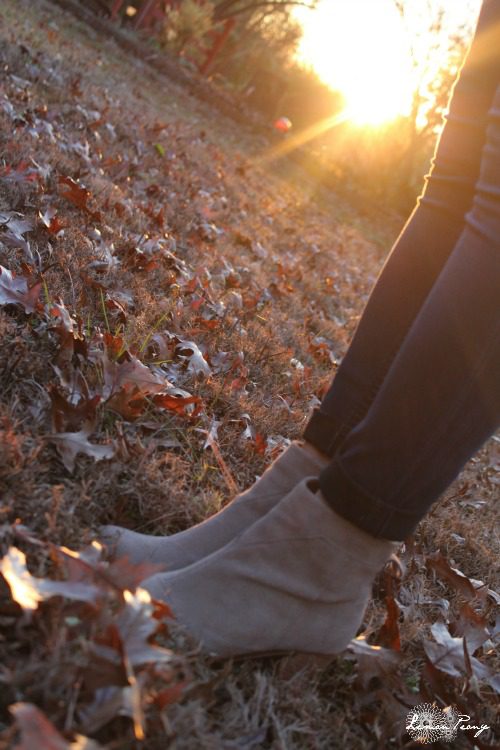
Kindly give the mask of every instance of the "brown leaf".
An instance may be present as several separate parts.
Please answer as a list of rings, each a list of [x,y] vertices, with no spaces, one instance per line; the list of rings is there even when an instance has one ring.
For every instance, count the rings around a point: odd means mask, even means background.
[[[131,562],[126,558],[119,558],[110,563],[103,560],[103,546],[98,542],[94,541],[90,546],[79,552],[74,551],[67,548],[54,546],[53,551],[56,556],[64,560],[68,580],[76,582],[92,580],[97,583],[104,583],[120,590],[134,591],[141,582],[154,574],[164,570],[164,565],[146,562],[136,564]],[[166,615],[167,611],[162,612]]]
[[[11,164],[4,167],[0,168],[0,179],[8,183],[22,185],[37,182],[39,178],[39,170],[28,166],[27,161],[23,161],[18,164],[17,168],[13,168]]]
[[[458,593],[468,599],[473,599],[477,597],[478,593],[475,588],[470,579],[459,570],[451,567],[446,559],[439,551],[433,556],[427,556],[425,564],[428,569],[434,571],[454,589]]]
[[[255,437],[255,441],[253,443],[254,450],[260,455],[265,455],[266,450],[267,446],[267,438],[261,433],[256,433]]]
[[[153,616],[155,608],[150,596],[144,589],[139,589],[134,593],[124,590],[124,607],[119,613],[115,620],[123,647],[132,668],[151,662],[170,661],[173,655],[171,650],[152,644],[150,641],[159,630],[159,622]]]
[[[155,394],[152,400],[156,406],[167,409],[183,416],[187,414],[186,406],[194,404],[196,408],[188,415],[192,418],[198,415],[202,407],[202,402],[199,396],[180,396],[170,393]]]
[[[127,319],[127,314],[125,309],[123,305],[116,299],[112,297],[107,296],[105,300],[105,304],[107,309],[112,313],[116,314],[118,320],[122,323],[126,323]]]
[[[126,269],[141,272],[149,272],[158,266],[159,262],[158,258],[147,254],[144,251],[132,244],[118,248],[114,254]]]
[[[184,391],[173,388],[165,376],[155,373],[127,351],[122,353],[121,361],[117,361],[110,358],[108,349],[98,357],[103,368],[104,378],[104,396],[107,400],[107,405],[127,419],[133,420],[142,414],[146,405],[146,398],[151,397],[155,405],[186,415],[186,406],[195,403],[196,407],[190,416],[195,416],[200,410],[200,399],[191,395]],[[104,341],[108,343],[110,338],[115,341],[116,337],[107,336]]]
[[[118,335],[114,335],[109,332],[104,332],[103,339],[107,354],[115,363],[126,351],[127,347],[124,338]]]
[[[481,663],[477,658],[469,656],[468,652],[464,645],[464,639],[459,637],[453,637],[444,622],[436,622],[430,628],[436,642],[424,641],[423,645],[426,654],[433,666],[454,678],[460,678],[474,676],[479,680],[487,683],[496,690],[500,691],[500,679],[492,673],[489,667]]]
[[[103,445],[90,443],[88,438],[91,433],[91,429],[84,428],[77,432],[63,432],[55,433],[49,436],[50,441],[54,443],[58,452],[61,457],[65,467],[70,473],[74,470],[76,458],[79,453],[83,453],[97,461],[105,459],[111,459],[115,453],[115,445],[110,443]]]
[[[91,196],[91,192],[71,178],[61,175],[58,180],[60,185],[64,185],[67,189],[65,190],[61,190],[61,196],[73,204],[73,205],[82,210],[88,212],[89,210],[87,203]]]
[[[160,392],[170,385],[165,378],[152,372],[147,366],[142,363],[135,357],[126,352],[124,361],[119,363],[111,359],[105,351],[101,358],[104,375],[104,397],[106,398],[118,392],[122,387],[126,386],[129,388],[134,385],[143,396]]]
[[[187,681],[182,681],[160,691],[154,698],[154,702],[161,709],[178,702],[182,698],[186,688],[190,683]]]
[[[95,741],[77,734],[74,741],[67,741],[41,711],[31,703],[17,703],[10,706],[9,710],[13,714],[21,734],[21,742],[15,746],[14,750],[105,750],[102,746]]]
[[[124,384],[121,388],[110,397],[107,402],[108,407],[128,421],[133,421],[139,417],[144,411],[147,404],[146,399],[147,393],[141,392],[137,386],[129,384]]]
[[[92,733],[97,731],[103,726],[117,716],[121,715],[132,716],[130,704],[130,687],[121,687],[113,685],[106,685],[95,690],[92,703],[83,707],[79,713],[80,722],[85,731]]]
[[[38,603],[54,596],[61,596],[71,599],[94,603],[100,594],[99,589],[91,584],[60,581],[55,581],[33,577],[29,572],[26,566],[26,558],[23,552],[12,546],[0,561],[0,571],[10,587],[12,598],[26,611],[31,611],[37,609]]]
[[[487,618],[474,610],[468,603],[464,603],[460,609],[459,618],[450,624],[450,631],[453,636],[462,636],[466,641],[469,652],[473,654],[479,649],[484,642],[490,638],[490,634],[487,628]]]
[[[43,215],[41,211],[39,213],[39,217],[49,233],[53,235],[57,235],[66,225],[57,217],[57,210],[53,207],[49,207]]]
[[[26,313],[33,313],[41,290],[42,282],[40,281],[35,282],[30,288],[28,285],[28,280],[26,277],[16,276],[10,271],[0,265],[0,305],[9,304],[20,304]]]
[[[333,350],[333,342],[321,336],[316,336],[310,340],[308,348],[315,358],[321,361],[326,360],[333,364],[338,364],[338,359]]]
[[[5,213],[0,213],[0,225],[6,228],[11,237],[18,240],[25,240],[23,235],[29,231],[32,231],[34,227],[33,222],[29,219],[24,219],[20,218],[22,215],[15,212],[9,212]]]
[[[61,303],[53,303],[50,308],[49,314],[58,321],[51,328],[57,335],[59,339],[59,351],[57,359],[60,364],[69,363],[74,354],[79,354],[86,360],[88,356],[88,346],[84,336],[81,330],[81,326],[70,314],[66,307]]]
[[[400,612],[396,600],[391,596],[385,596],[386,614],[386,618],[377,635],[377,644],[397,651],[401,651],[401,643],[398,620]]]
[[[359,636],[350,642],[348,650],[354,653],[358,666],[358,678],[363,689],[367,689],[373,679],[378,679],[383,681],[388,675],[395,671],[400,663],[402,656],[396,651],[368,644],[364,636]]]
[[[83,424],[95,426],[96,422],[96,410],[101,397],[97,395],[90,399],[81,397],[76,404],[69,401],[62,395],[57,386],[53,385],[49,387],[49,393],[51,400],[52,423],[55,433],[70,432],[76,432],[81,428]]]

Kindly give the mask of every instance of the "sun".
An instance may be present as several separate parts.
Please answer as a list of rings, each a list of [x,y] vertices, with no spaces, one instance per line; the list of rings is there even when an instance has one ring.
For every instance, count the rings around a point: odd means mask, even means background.
[[[353,124],[377,126],[409,112],[414,86],[412,65],[405,32],[399,15],[392,0],[321,0],[315,12],[298,11],[298,17],[305,29],[298,53],[299,60],[313,67],[321,78],[332,88],[341,92],[345,99],[345,115]]]

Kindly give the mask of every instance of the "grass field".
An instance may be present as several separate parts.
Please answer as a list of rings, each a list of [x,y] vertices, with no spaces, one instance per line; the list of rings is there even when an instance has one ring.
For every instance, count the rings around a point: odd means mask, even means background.
[[[236,489],[246,488],[302,429],[342,357],[399,223],[360,214],[286,161],[258,165],[273,143],[224,117],[48,1],[4,0],[0,8],[0,265],[0,432],[0,551],[15,565],[12,592],[0,577],[0,749],[97,748],[268,750],[416,747],[404,732],[409,707],[434,700],[441,707],[454,703],[476,723],[491,726],[478,738],[462,730],[452,747],[492,747],[498,742],[498,669],[499,539],[498,535],[499,439],[494,436],[471,462],[401,551],[405,570],[402,578],[389,569],[377,583],[359,641],[346,653],[320,663],[305,656],[221,662],[203,656],[161,608],[121,597],[139,576],[132,566],[110,568],[90,555],[70,556],[94,540],[101,523],[114,523],[152,534],[170,534],[201,520],[228,503]],[[100,594],[72,599],[82,582]],[[146,655],[135,664],[126,655],[139,644]],[[59,595],[48,599],[48,581],[60,582]],[[438,621],[445,624],[443,643],[436,639]],[[124,636],[124,620],[135,622]]]

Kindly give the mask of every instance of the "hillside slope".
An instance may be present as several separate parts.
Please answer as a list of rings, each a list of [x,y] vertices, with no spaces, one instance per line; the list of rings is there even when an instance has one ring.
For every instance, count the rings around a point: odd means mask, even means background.
[[[322,663],[301,656],[222,663],[201,657],[161,609],[121,591],[134,588],[141,573],[128,564],[106,567],[97,549],[74,555],[93,540],[101,523],[116,523],[148,533],[169,534],[203,519],[226,503],[238,488],[246,487],[301,430],[344,353],[378,271],[395,232],[361,216],[285,162],[268,159],[274,145],[230,121],[168,79],[152,75],[144,65],[51,3],[5,0],[0,9],[1,72],[0,117],[0,421],[1,563],[11,589],[0,580],[0,749],[14,747],[19,727],[23,732],[23,748],[43,750],[56,730],[69,740],[80,732],[107,748],[364,748],[409,746],[404,724],[410,705],[424,702],[455,703],[477,723],[494,724],[498,666],[493,644],[499,545],[495,531],[500,441],[494,437],[472,461],[402,552],[406,573],[390,569],[378,583],[359,641],[348,653]],[[453,747],[492,746],[492,731],[473,741],[471,732],[461,732]],[[75,747],[59,737],[57,747]]]

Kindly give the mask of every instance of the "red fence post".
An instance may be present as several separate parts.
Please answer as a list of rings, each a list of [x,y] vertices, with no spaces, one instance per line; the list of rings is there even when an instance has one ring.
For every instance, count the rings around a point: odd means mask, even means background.
[[[199,71],[202,75],[206,75],[226,41],[235,24],[235,19],[227,19],[222,32],[216,36],[212,46],[208,51],[205,60],[199,65]]]
[[[120,10],[123,4],[124,0],[114,0],[111,10],[110,18],[114,21],[118,16]]]
[[[134,28],[137,29],[147,25],[149,20],[154,13],[158,4],[159,0],[145,0],[142,5],[136,17],[134,24]]]

